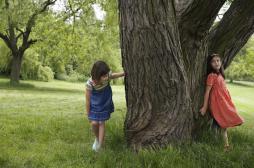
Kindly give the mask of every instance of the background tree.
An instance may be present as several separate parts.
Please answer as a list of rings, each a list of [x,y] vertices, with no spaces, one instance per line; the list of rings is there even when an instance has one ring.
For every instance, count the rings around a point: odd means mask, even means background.
[[[8,56],[11,54],[9,48],[5,45],[3,41],[0,40],[0,72],[4,72],[4,74],[8,73],[10,70],[10,58],[12,57]]]
[[[21,65],[24,53],[30,46],[36,42],[36,40],[30,39],[30,34],[37,18],[40,14],[44,13],[50,5],[54,4],[56,0],[48,0],[43,2],[39,1],[40,2],[34,1],[22,1],[16,0],[12,1],[6,0],[1,2],[1,8],[0,17],[5,23],[0,25],[4,25],[7,27],[1,27],[0,32],[0,38],[2,38],[10,50],[12,54],[12,62],[10,80],[11,84],[19,83]]]
[[[101,59],[105,60],[110,66],[113,71],[116,71],[120,69],[120,61],[119,38],[118,40],[119,35],[117,31],[113,31],[107,20],[111,17],[106,16],[104,20],[100,20],[95,17],[95,13],[93,7],[95,1],[70,1],[63,10],[55,14],[54,12],[46,17],[41,17],[38,21],[38,23],[34,30],[33,37],[41,39],[33,48],[38,54],[43,65],[49,66],[55,74],[56,79],[76,81],[77,79],[84,82],[84,78],[90,76],[90,70],[92,65],[96,60]],[[79,12],[75,14],[75,20],[73,17],[74,13],[70,11],[77,11],[79,8]],[[118,29],[117,20],[115,20],[115,27]],[[72,10],[69,9],[71,5]]]
[[[58,1],[46,12],[45,12],[36,19],[36,24],[30,34],[30,39],[37,39],[36,45],[31,45],[28,50],[24,53],[21,66],[21,79],[30,79],[47,81],[52,79],[52,73],[56,79],[71,81],[84,81],[90,74],[90,70],[92,65],[96,60],[101,59],[105,60],[110,66],[113,71],[117,71],[121,69],[119,38],[119,31],[117,19],[117,5],[114,1],[76,0],[70,0],[66,1]],[[2,60],[0,66],[0,73],[8,75],[11,68],[10,65],[10,59],[4,59],[10,57],[3,51],[0,57]],[[102,18],[97,18],[95,15],[94,4],[100,7],[108,13]],[[5,30],[7,24],[1,22],[1,30]],[[30,8],[19,17],[25,17]],[[40,77],[44,75],[44,79]],[[6,48],[4,45],[2,49]]]
[[[220,22],[213,26],[214,21],[225,0],[182,1],[168,0],[139,1],[129,0],[119,0],[121,43],[123,66],[128,75],[126,81],[127,113],[125,123],[125,132],[128,144],[133,147],[149,146],[154,145],[163,145],[168,143],[181,142],[192,139],[204,130],[209,123],[200,116],[199,110],[202,104],[203,98],[205,80],[207,56],[212,53],[219,53],[222,58],[224,66],[228,66],[236,54],[248,40],[254,30],[254,1],[250,0],[234,0]]]
[[[240,51],[227,69],[225,73],[226,73],[226,77],[231,81],[229,82],[233,82],[233,80],[239,80],[250,81],[254,81],[254,39],[252,36],[248,42]]]

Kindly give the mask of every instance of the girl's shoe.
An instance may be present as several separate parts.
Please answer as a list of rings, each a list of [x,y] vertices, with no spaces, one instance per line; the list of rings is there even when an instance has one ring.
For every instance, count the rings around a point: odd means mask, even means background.
[[[101,144],[98,143],[96,147],[97,147],[96,150],[97,153],[100,149],[101,151]]]
[[[92,150],[96,151],[97,153],[98,149],[99,143],[97,139],[96,138],[92,146]]]
[[[229,152],[230,150],[230,146],[229,145],[225,145],[224,148],[224,152]]]

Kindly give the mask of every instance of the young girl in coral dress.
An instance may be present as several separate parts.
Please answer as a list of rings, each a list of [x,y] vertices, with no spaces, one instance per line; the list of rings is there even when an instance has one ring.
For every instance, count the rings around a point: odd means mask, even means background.
[[[213,117],[220,127],[222,128],[223,132],[224,143],[225,143],[224,149],[227,150],[229,149],[229,145],[227,133],[227,128],[236,126],[241,125],[244,121],[242,117],[238,114],[236,109],[233,103],[229,93],[226,87],[226,84],[224,80],[225,77],[222,65],[221,60],[218,54],[212,54],[208,59],[208,68],[206,85],[206,89],[205,93],[203,106],[200,110],[201,114],[204,115],[209,107],[209,109]]]

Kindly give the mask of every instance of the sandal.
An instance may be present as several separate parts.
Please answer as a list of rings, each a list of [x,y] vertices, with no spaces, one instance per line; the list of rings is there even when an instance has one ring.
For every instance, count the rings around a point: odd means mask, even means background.
[[[230,146],[229,145],[225,145],[224,148],[224,152],[229,152],[230,148]]]

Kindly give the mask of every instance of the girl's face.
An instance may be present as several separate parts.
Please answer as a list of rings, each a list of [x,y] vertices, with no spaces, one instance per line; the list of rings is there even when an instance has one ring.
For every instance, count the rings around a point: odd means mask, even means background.
[[[213,57],[211,61],[211,65],[214,70],[219,71],[221,67],[221,62],[220,57],[214,56],[216,57]]]
[[[101,76],[100,81],[101,82],[107,81],[108,79],[108,74]]]

